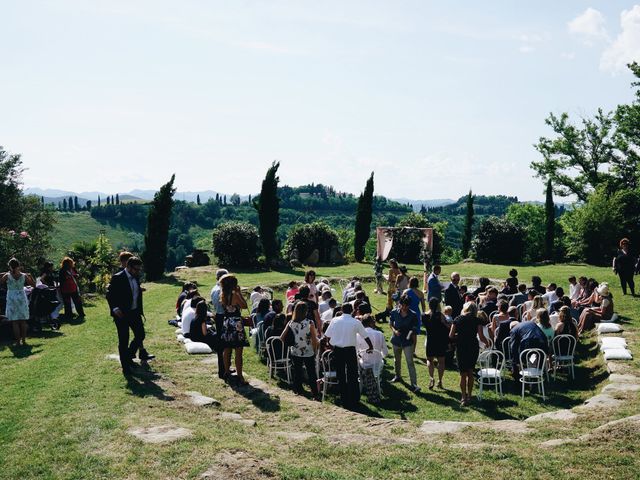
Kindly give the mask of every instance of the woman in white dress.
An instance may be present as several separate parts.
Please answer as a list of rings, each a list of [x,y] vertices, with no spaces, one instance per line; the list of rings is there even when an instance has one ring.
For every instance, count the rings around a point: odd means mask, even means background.
[[[34,287],[35,283],[31,275],[22,272],[20,263],[16,258],[11,258],[8,263],[9,271],[0,277],[0,284],[6,284],[7,288],[5,317],[12,323],[15,342],[16,345],[26,345],[27,324],[29,317],[29,308],[27,296],[24,289],[26,285]]]

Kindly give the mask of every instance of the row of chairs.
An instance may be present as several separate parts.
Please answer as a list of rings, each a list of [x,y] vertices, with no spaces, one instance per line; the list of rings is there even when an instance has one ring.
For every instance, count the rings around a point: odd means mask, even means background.
[[[512,368],[512,360],[509,344],[509,338],[505,338],[502,343],[502,350],[491,348],[480,353],[479,360],[480,368],[478,372],[479,392],[478,398],[481,399],[484,387],[495,387],[496,393],[502,396],[502,381],[505,367]],[[544,385],[545,376],[549,381],[549,364],[546,353],[542,349],[536,348],[522,350],[519,356],[519,371],[522,388],[521,395],[524,399],[525,385],[538,385],[542,394],[543,400],[546,400]],[[566,368],[570,370],[573,380],[575,376],[575,350],[577,343],[575,337],[568,335],[557,335],[551,342],[552,351],[551,362],[551,369],[553,367],[554,381],[557,377],[557,370]]]

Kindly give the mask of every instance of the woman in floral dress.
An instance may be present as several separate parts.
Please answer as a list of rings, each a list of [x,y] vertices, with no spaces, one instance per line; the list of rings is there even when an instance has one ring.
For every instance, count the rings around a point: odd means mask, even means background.
[[[25,285],[34,287],[35,283],[31,275],[22,272],[20,263],[16,258],[11,258],[8,263],[9,271],[0,277],[0,284],[6,284],[7,288],[5,317],[12,323],[15,342],[16,345],[26,345],[27,324],[29,317],[29,309],[27,296],[24,290]]]

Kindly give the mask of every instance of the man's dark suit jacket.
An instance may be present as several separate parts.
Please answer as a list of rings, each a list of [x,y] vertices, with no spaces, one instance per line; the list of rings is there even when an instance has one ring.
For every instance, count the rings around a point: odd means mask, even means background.
[[[131,305],[133,301],[133,293],[125,270],[122,270],[111,277],[108,293],[108,301],[111,314],[114,317],[113,310],[118,307],[125,315],[131,311]],[[138,284],[139,289],[138,304],[138,310],[142,316],[143,314],[143,293],[138,279],[134,279]]]
[[[445,291],[445,305],[452,306],[452,317],[455,318],[460,315],[463,307],[463,300],[459,292],[458,288],[451,282]]]

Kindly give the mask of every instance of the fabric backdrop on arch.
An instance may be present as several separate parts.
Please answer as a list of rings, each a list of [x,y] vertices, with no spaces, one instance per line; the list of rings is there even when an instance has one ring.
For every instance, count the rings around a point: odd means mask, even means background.
[[[387,260],[393,245],[394,235],[402,231],[413,231],[418,230],[422,232],[422,240],[428,247],[429,251],[433,251],[433,228],[402,227],[376,227],[377,247],[377,257],[383,261]]]

